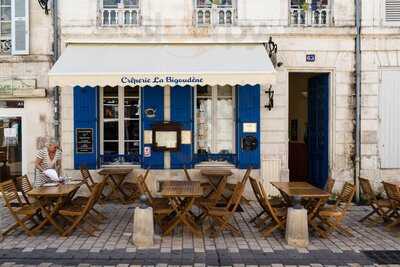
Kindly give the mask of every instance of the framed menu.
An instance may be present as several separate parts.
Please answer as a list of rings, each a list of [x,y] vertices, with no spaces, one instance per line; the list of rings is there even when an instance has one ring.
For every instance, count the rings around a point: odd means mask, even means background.
[[[77,153],[93,153],[93,128],[77,128],[76,131],[76,149]]]
[[[165,122],[153,126],[153,149],[157,151],[170,151],[174,152],[178,151],[181,144],[181,127],[179,124],[171,122]]]

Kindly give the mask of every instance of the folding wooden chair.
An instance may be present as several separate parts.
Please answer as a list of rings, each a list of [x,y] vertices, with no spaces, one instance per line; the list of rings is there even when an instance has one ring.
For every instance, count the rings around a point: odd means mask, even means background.
[[[100,197],[102,191],[105,185],[105,180],[101,181],[103,182],[98,183],[93,187],[92,192],[88,200],[84,206],[76,205],[67,205],[60,209],[58,213],[66,219],[71,225],[63,232],[62,236],[69,236],[77,228],[79,228],[91,236],[95,236],[94,233],[97,229],[94,225],[89,222],[86,218],[89,213],[93,208],[97,201]],[[84,223],[88,224],[90,229],[88,229],[83,225]]]
[[[273,207],[277,208],[284,207],[286,203],[279,199],[268,199],[268,196],[261,191],[265,188],[261,187],[262,183],[258,181],[254,178],[250,176],[249,178],[252,189],[258,203],[261,207],[262,211],[250,220],[251,223],[254,223],[258,219],[264,215],[270,215],[270,209],[268,206],[268,204]]]
[[[385,182],[382,182],[384,189],[389,200],[391,205],[390,209],[390,213],[387,218],[394,218],[394,221],[389,224],[385,227],[390,228],[391,228],[399,224],[400,224],[400,216],[399,212],[400,208],[400,188],[397,186],[393,184]]]
[[[391,208],[391,203],[389,199],[377,199],[377,198],[374,192],[371,184],[369,180],[365,178],[359,178],[359,179],[361,191],[364,198],[372,209],[372,211],[361,219],[360,218],[359,222],[363,222],[375,214],[379,215],[383,220],[387,220],[387,214],[390,212]]]
[[[33,236],[38,228],[38,224],[34,217],[34,216],[39,214],[40,210],[40,206],[36,203],[30,204],[23,202],[18,194],[15,184],[12,180],[5,181],[7,182],[0,183],[0,191],[3,197],[6,206],[9,210],[16,223],[7,229],[3,234],[6,235],[19,227],[29,236]],[[34,223],[34,226],[29,228],[27,224],[30,222]]]
[[[318,212],[318,217],[321,221],[319,225],[315,225],[314,227],[323,238],[325,238],[332,232],[336,230],[342,234],[349,236],[352,236],[351,232],[344,227],[342,223],[346,216],[348,211],[351,207],[351,202],[354,196],[356,190],[354,185],[346,182],[343,187],[340,195],[335,205],[331,208],[327,208],[323,209]]]
[[[205,206],[204,208],[206,215],[210,220],[210,227],[206,230],[211,230],[212,228],[211,236],[214,237],[222,233],[226,229],[230,230],[232,234],[241,235],[240,230],[236,228],[236,227],[229,223],[230,220],[233,216],[241,200],[242,195],[244,191],[245,186],[242,182],[238,182],[235,187],[233,193],[230,198],[228,202],[225,207],[213,206]]]
[[[334,186],[335,184],[335,180],[331,177],[329,177],[326,184],[325,189],[325,191],[331,194],[333,193]]]
[[[137,178],[139,190],[141,194],[146,196],[148,205],[152,207],[155,221],[162,229],[163,223],[163,219],[170,215],[173,211],[173,209],[169,203],[169,199],[167,198],[156,198],[152,196],[151,192],[147,186],[145,179],[143,175],[139,175]]]
[[[139,181],[134,181],[136,182],[124,182],[122,186],[122,188],[128,192],[129,196],[127,199],[127,202],[133,202],[137,200],[140,197],[141,193],[139,189],[138,182]],[[145,181],[148,175],[149,175],[150,167],[148,167],[145,172],[143,176],[143,177]]]

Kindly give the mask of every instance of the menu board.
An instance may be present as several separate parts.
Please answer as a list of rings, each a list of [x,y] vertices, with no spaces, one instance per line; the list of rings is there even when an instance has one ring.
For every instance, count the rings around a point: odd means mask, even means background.
[[[77,128],[76,131],[76,147],[77,153],[93,153],[93,129],[91,128]]]

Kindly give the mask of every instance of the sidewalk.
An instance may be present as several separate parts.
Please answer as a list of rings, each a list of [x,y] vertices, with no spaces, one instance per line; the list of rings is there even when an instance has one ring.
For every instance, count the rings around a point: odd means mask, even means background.
[[[235,224],[240,228],[243,237],[233,237],[228,231],[216,239],[206,236],[197,239],[186,229],[179,227],[172,236],[162,237],[156,235],[154,247],[147,250],[137,250],[130,240],[132,228],[133,205],[124,205],[108,204],[100,207],[109,219],[101,227],[101,231],[97,233],[98,237],[90,237],[80,231],[67,238],[60,237],[48,228],[37,237],[29,237],[20,232],[15,232],[5,238],[0,244],[0,266],[23,266],[27,265],[36,266],[127,266],[131,265],[176,266],[190,265],[203,266],[230,266],[263,265],[280,266],[284,265],[319,266],[347,266],[351,264],[367,265],[382,264],[400,264],[400,232],[388,232],[381,226],[362,225],[358,221],[370,208],[354,206],[348,216],[346,223],[355,236],[350,238],[335,233],[328,239],[322,239],[312,233],[309,247],[305,249],[296,249],[286,245],[283,235],[276,231],[272,237],[266,239],[262,238],[258,231],[249,221],[259,209],[256,204],[249,206],[243,205],[244,212],[235,212]],[[2,218],[2,229],[14,222],[3,206],[0,210]],[[159,228],[155,232],[159,234]]]

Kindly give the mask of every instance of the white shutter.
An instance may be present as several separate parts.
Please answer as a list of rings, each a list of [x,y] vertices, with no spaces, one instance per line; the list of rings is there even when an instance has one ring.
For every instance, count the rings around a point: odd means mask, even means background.
[[[380,141],[379,147],[381,163],[381,168],[400,168],[400,107],[399,103],[400,99],[400,70],[386,70],[382,72],[382,81],[379,98],[380,98],[379,104],[380,108],[380,124],[379,131]]]
[[[12,55],[25,55],[29,54],[29,0],[12,0],[12,9],[11,7],[12,15]]]
[[[385,6],[385,18],[386,22],[400,22],[400,0],[384,0],[386,1]]]

